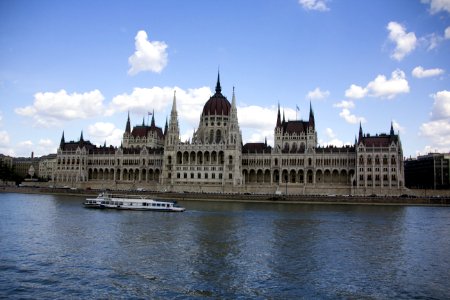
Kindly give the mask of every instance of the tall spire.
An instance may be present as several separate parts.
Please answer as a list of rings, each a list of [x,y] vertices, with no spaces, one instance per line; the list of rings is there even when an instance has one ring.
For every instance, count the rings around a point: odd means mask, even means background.
[[[216,87],[215,89],[216,93],[221,93],[220,77],[220,74],[218,70],[218,74]]]
[[[236,104],[235,93],[235,88],[233,85],[232,103],[232,108],[236,108]]]
[[[278,102],[278,106],[277,121],[276,125],[277,129],[279,127],[281,127],[281,118],[280,109],[280,105]]]
[[[60,143],[60,148],[63,149],[65,144],[65,142],[64,131],[63,131]]]
[[[314,114],[312,107],[311,100],[310,103],[310,108],[309,121],[309,125],[313,127],[314,129],[315,125],[315,121]]]
[[[168,129],[168,120],[166,116],[166,120],[164,130],[164,136],[166,136]]]
[[[83,136],[83,132],[81,129],[80,142],[84,142]]]
[[[126,126],[125,133],[131,133],[130,119],[130,115],[128,110],[128,116]]]
[[[174,112],[176,113],[176,90],[174,90],[173,102],[172,109],[172,113]]]
[[[283,109],[283,119],[282,123],[285,123],[285,112]]]
[[[143,117],[142,126],[145,126],[145,117]]]
[[[393,121],[391,121],[390,135],[393,136],[395,134],[394,131],[393,125]]]
[[[153,108],[152,114],[151,127],[155,127],[154,111],[154,110]]]
[[[359,135],[358,138],[358,142],[359,142],[361,141],[363,137],[363,134],[362,125],[360,121]]]

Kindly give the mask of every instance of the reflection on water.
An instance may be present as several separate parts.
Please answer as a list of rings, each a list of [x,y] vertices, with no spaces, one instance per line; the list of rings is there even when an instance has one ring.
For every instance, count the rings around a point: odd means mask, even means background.
[[[84,209],[81,204],[83,199],[78,197],[12,194],[0,194],[0,297],[66,298],[107,297],[136,298],[195,298],[199,297],[228,298],[404,298],[447,298],[450,294],[448,283],[450,278],[450,207],[424,207],[333,205],[301,205],[186,202],[181,203],[188,209],[183,213],[162,213]]]

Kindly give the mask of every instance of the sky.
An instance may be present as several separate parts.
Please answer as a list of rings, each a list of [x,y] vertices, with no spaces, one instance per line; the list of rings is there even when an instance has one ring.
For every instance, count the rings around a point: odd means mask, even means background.
[[[94,144],[120,146],[129,112],[132,126],[149,123],[149,112],[154,113],[156,124],[163,128],[171,110],[173,95],[176,90],[181,139],[187,141],[198,126],[203,106],[214,92],[218,71],[221,79],[222,93],[231,101],[234,86],[243,142],[263,142],[265,138],[272,146],[278,104],[288,120],[308,119],[310,103],[313,109],[320,146],[353,144],[361,123],[364,132],[373,135],[389,132],[391,123],[400,136],[405,157],[414,157],[432,152],[450,152],[450,0],[275,0],[115,1],[0,0],[0,153],[13,156],[39,156],[56,152],[63,132],[67,141],[79,139],[81,133]]]

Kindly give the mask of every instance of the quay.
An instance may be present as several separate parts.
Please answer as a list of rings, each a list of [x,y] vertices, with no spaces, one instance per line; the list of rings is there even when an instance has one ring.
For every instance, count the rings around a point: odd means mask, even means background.
[[[113,194],[124,195],[143,195],[162,200],[197,201],[239,202],[260,203],[304,204],[345,204],[349,205],[353,204],[360,205],[412,205],[435,206],[450,206],[450,196],[416,196],[412,195],[392,196],[380,196],[370,195],[366,196],[340,195],[282,195],[247,193],[201,193],[185,192],[181,193],[175,192],[147,191],[134,191],[112,190]],[[80,196],[84,197],[89,196],[96,196],[101,191],[97,190],[38,187],[25,187],[5,186],[0,188],[0,192],[5,193],[49,194]]]

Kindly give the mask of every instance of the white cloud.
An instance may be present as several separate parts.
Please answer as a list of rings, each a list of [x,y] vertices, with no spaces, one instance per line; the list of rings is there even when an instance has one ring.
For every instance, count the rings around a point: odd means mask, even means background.
[[[389,39],[397,45],[394,51],[391,55],[391,57],[399,61],[403,59],[409,53],[414,50],[417,44],[417,39],[414,32],[407,33],[404,26],[396,22],[389,22],[387,28],[389,31]]]
[[[335,107],[339,108],[343,108],[350,109],[355,107],[355,105],[353,101],[348,101],[344,100],[340,102],[333,105]]]
[[[278,108],[274,106],[269,107],[253,106],[243,106],[241,107],[237,107],[239,124],[242,132],[243,132],[243,140],[244,144],[248,142],[264,142],[264,139],[267,138],[267,143],[273,146],[274,131],[276,123]],[[281,111],[285,114],[286,121],[291,120],[295,120],[296,116],[296,112],[294,109],[286,108]]]
[[[336,135],[331,128],[326,128],[325,131],[324,135],[327,137],[327,141],[326,141],[319,139],[319,143],[320,145],[325,147],[329,146],[344,147],[342,146],[347,145],[351,144],[349,142],[345,143],[336,136]]]
[[[349,89],[348,88],[345,92],[345,96],[348,98],[355,99],[360,99],[366,96],[368,92],[368,90],[357,85],[352,84]]]
[[[121,129],[116,128],[114,124],[105,122],[96,122],[95,124],[89,125],[87,131],[90,137],[91,141],[95,144],[99,145],[103,145],[105,141],[107,145],[119,146],[122,140],[123,135],[124,131]]]
[[[8,132],[4,130],[1,130],[0,133],[0,148],[9,146],[10,140],[10,138]]]
[[[173,101],[174,90],[176,90],[177,108],[180,121],[185,121],[191,126],[198,126],[199,118],[205,103],[211,96],[211,91],[209,87],[196,88],[184,90],[177,87],[155,87],[151,88],[134,88],[131,94],[122,94],[114,97],[106,114],[110,115],[118,111],[130,111],[137,114],[145,114],[150,111],[163,112],[167,107],[169,112],[171,108]]]
[[[59,124],[64,121],[79,119],[84,119],[101,115],[104,111],[103,101],[104,97],[99,90],[95,90],[81,94],[77,93],[68,94],[65,90],[61,90],[55,93],[51,92],[40,92],[35,94],[34,97],[33,105],[15,109],[15,112],[20,115],[33,118],[35,125],[45,127],[50,127]]]
[[[400,94],[409,92],[409,85],[404,72],[398,69],[391,73],[391,78],[387,79],[385,75],[378,75],[373,81],[369,82],[365,88],[352,84],[349,89],[345,90],[345,96],[352,99],[359,99],[367,96],[385,98],[391,99]]]
[[[434,98],[434,102],[431,115],[431,121],[422,124],[419,130],[419,135],[427,138],[431,141],[431,145],[426,145],[424,153],[436,151],[441,152],[450,152],[450,91],[444,90],[431,95],[432,98]]]
[[[349,109],[345,108],[339,113],[340,118],[341,117],[347,122],[351,124],[356,124],[362,122],[360,123],[365,123],[366,121],[364,117],[358,117],[354,115],[352,115]]]
[[[446,28],[444,34],[444,38],[446,39],[450,39],[450,26]]]
[[[327,0],[299,0],[299,4],[306,10],[307,10],[328,11],[329,9],[326,4]]]
[[[432,145],[427,146],[429,152],[437,150],[443,152],[450,152],[450,122],[447,118],[442,120],[438,120],[432,121],[422,124],[419,131],[419,135],[423,136],[427,138],[431,141]]]
[[[327,98],[330,94],[330,92],[328,91],[323,91],[318,87],[312,91],[308,92],[307,97],[308,99],[313,100],[321,100]]]
[[[128,75],[135,75],[140,72],[145,71],[149,71],[159,73],[164,69],[167,64],[168,59],[166,50],[168,46],[165,42],[155,41],[152,42],[148,40],[147,33],[142,30],[137,33],[135,40],[135,46],[136,50],[134,54],[130,56],[128,60],[131,67],[128,71]]]
[[[448,118],[450,118],[450,91],[444,90],[431,95],[431,96],[434,100],[431,116],[433,120],[438,120]]]
[[[405,128],[400,125],[396,120],[393,120],[392,123],[394,131],[394,132],[398,132],[403,133],[405,132]]]
[[[412,75],[417,78],[424,78],[429,77],[436,76],[440,75],[444,73],[444,70],[439,68],[429,69],[423,69],[423,67],[422,66],[418,66],[414,68],[412,72]]]
[[[422,0],[422,3],[430,3],[430,12],[431,14],[435,14],[441,11],[446,11],[450,13],[450,0]]]
[[[369,95],[374,97],[378,97],[392,99],[397,95],[403,93],[409,93],[409,87],[408,82],[405,77],[405,73],[398,69],[393,71],[389,80],[383,75],[378,75],[373,81],[369,82],[366,88],[369,90]]]
[[[444,39],[445,38],[435,33],[432,33],[420,38],[420,41],[424,43],[426,45],[428,45],[427,50],[428,51],[435,49]]]

